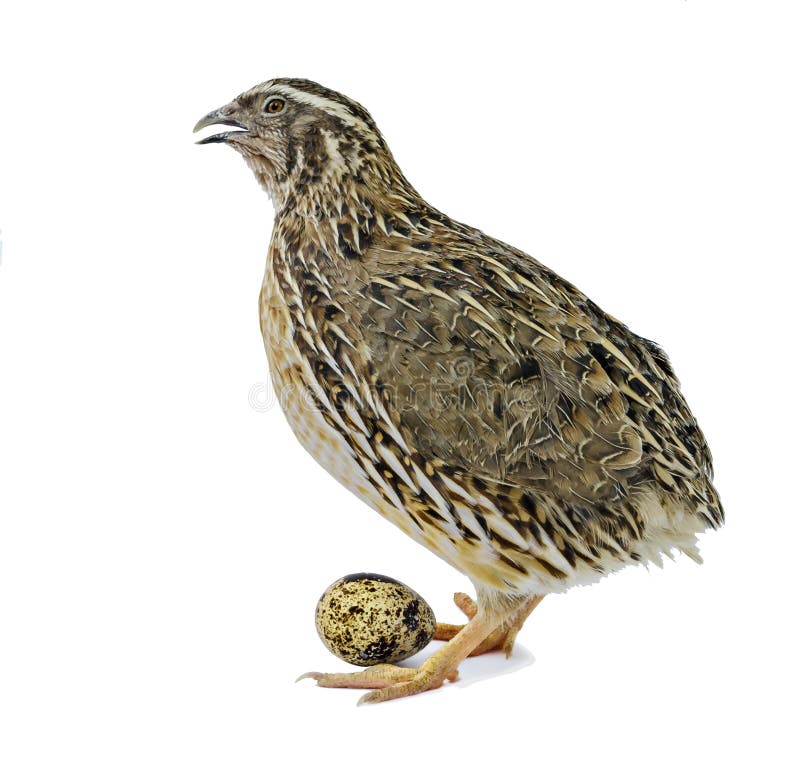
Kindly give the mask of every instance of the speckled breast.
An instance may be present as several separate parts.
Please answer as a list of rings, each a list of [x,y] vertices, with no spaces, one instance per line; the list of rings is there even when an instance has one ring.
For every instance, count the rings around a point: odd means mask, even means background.
[[[273,271],[268,264],[259,300],[261,330],[269,365],[274,392],[292,430],[301,444],[322,467],[349,490],[357,495],[376,510],[385,504],[368,479],[349,446],[339,432],[326,421],[314,400],[310,364],[300,353],[294,340],[294,329],[291,317],[283,295],[277,286]]]

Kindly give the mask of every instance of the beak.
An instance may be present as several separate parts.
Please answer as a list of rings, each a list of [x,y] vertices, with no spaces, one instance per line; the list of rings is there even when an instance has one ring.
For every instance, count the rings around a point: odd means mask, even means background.
[[[208,136],[196,142],[197,144],[224,143],[230,136],[244,134],[249,135],[246,125],[236,118],[235,115],[238,110],[238,105],[234,102],[225,106],[208,114],[195,124],[193,131],[195,133],[204,128],[213,125],[222,125],[235,127],[241,129],[234,131],[228,131]]]

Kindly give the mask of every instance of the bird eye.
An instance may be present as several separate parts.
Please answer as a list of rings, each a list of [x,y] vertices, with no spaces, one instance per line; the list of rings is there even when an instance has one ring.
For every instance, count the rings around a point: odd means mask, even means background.
[[[270,98],[266,103],[264,109],[265,112],[271,114],[276,114],[280,112],[284,109],[285,105],[284,99],[276,98]]]

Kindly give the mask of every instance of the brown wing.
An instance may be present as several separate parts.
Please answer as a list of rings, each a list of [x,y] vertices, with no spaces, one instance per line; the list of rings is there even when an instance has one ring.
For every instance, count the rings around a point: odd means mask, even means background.
[[[524,486],[534,484],[556,496],[580,496],[593,505],[629,492],[631,484],[655,478],[667,489],[681,490],[681,479],[710,475],[710,459],[705,442],[679,391],[678,384],[662,352],[601,311],[578,290],[529,257],[474,230],[448,228],[425,240],[389,238],[374,241],[363,260],[365,278],[357,308],[363,334],[379,382],[390,391],[390,401],[416,448],[426,458],[438,458],[473,475]]]

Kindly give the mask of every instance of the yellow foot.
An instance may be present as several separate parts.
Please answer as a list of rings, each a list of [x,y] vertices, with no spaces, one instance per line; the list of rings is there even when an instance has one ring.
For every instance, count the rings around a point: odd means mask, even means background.
[[[493,651],[502,650],[508,658],[511,655],[516,637],[528,616],[541,601],[544,596],[534,596],[525,601],[507,622],[494,630],[471,652],[469,656],[476,656]],[[466,593],[454,593],[454,602],[470,621],[477,614],[477,605]],[[434,635],[435,640],[450,641],[466,626],[443,623],[437,623]]]
[[[445,680],[456,681],[459,664],[489,637],[498,623],[506,623],[505,615],[488,615],[478,610],[468,623],[434,654],[425,660],[418,669],[404,668],[386,664],[373,667],[361,672],[351,673],[306,673],[298,679],[313,678],[320,686],[344,688],[366,688],[375,689],[359,699],[359,704],[372,703],[405,697],[442,686]],[[508,616],[513,617],[519,609],[510,611]]]
[[[386,664],[377,665],[360,672],[344,673],[328,673],[310,672],[299,676],[298,681],[308,678],[316,680],[318,686],[330,688],[358,688],[379,690],[360,697],[358,705],[378,702],[410,695],[440,687],[446,679],[452,683],[457,679],[458,673],[457,669],[447,671],[436,667],[426,667],[424,663],[419,669],[402,667]]]

